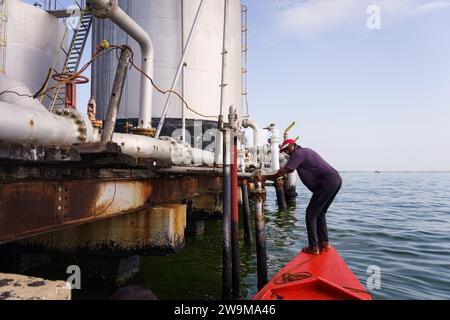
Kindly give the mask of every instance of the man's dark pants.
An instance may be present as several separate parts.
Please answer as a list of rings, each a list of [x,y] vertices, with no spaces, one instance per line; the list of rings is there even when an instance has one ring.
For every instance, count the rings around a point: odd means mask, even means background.
[[[328,242],[328,235],[326,219],[326,214],[328,209],[342,186],[342,180],[338,174],[335,178],[329,180],[329,182],[324,183],[315,190],[314,191],[312,197],[306,210],[306,222],[309,246],[312,247],[318,247],[319,243],[324,241]]]

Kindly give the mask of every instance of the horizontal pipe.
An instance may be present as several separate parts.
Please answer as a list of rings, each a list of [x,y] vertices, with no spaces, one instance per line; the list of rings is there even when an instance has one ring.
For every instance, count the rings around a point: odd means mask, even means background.
[[[112,141],[120,146],[123,153],[130,155],[137,158],[151,158],[169,161],[171,161],[171,157],[172,147],[170,142],[152,138],[147,136],[128,134],[114,133],[112,137]]]
[[[182,174],[203,175],[207,175],[222,176],[223,174],[223,169],[220,167],[201,167],[173,166],[169,168],[160,169],[157,171],[163,173]],[[238,177],[241,178],[252,178],[252,174],[250,173],[246,173],[238,172]]]
[[[174,164],[185,165],[195,164],[202,165],[204,164],[209,165],[214,162],[214,153],[194,148],[192,148],[186,144],[178,144],[173,138],[161,137],[165,139],[158,139],[140,135],[113,133],[112,141],[120,146],[123,153],[138,158],[148,158],[168,161]],[[186,167],[179,167],[181,171]]]
[[[0,102],[0,140],[5,142],[44,145],[71,145],[77,143],[86,142],[92,140],[92,127],[89,122],[79,113],[74,110],[70,110],[66,109],[59,115],[54,114],[43,108],[28,107],[15,104]]]

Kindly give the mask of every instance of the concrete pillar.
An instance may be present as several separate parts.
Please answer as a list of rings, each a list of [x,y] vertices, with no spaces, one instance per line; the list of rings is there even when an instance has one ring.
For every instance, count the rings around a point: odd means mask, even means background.
[[[137,254],[142,255],[175,253],[184,247],[185,239],[184,235],[186,224],[186,205],[174,204],[144,210],[134,213],[125,214],[104,220],[38,236],[21,241],[19,245],[45,251],[67,253],[80,253],[97,256],[129,256]]]
[[[222,203],[222,199],[218,193],[209,193],[199,196],[195,197],[191,200],[189,213],[188,218],[191,219],[218,219],[222,218],[222,210],[223,212]]]

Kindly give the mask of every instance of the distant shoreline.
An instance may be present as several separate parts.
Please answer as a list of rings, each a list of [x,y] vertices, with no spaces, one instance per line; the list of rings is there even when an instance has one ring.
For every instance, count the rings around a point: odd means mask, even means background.
[[[371,170],[341,170],[343,171],[339,171],[339,173],[450,173],[450,171],[391,171]]]

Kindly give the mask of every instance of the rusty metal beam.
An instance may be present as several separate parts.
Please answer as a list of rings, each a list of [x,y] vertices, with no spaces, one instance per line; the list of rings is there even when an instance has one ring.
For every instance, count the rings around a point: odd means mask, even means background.
[[[138,211],[147,208],[163,204],[176,203],[210,192],[220,192],[222,187],[221,178],[208,176],[165,175],[160,177],[139,179],[131,178],[78,179],[78,180],[63,179],[56,181],[32,181],[0,182],[0,244],[6,243],[39,234],[61,229],[70,226],[96,221],[114,216]]]

